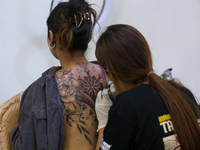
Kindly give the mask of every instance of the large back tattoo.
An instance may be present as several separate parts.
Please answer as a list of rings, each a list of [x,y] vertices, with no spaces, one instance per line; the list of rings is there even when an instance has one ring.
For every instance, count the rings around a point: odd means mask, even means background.
[[[92,145],[92,142],[88,136],[90,133],[87,128],[89,122],[91,127],[97,120],[94,108],[95,108],[95,101],[98,91],[103,89],[104,84],[102,83],[104,82],[103,73],[98,73],[96,72],[96,68],[94,66],[89,70],[85,67],[83,70],[76,68],[76,71],[73,73],[71,70],[64,68],[56,72],[56,79],[61,98],[63,104],[63,108],[65,116],[66,122],[69,126],[76,125],[79,132],[84,135],[84,136],[88,142]]]

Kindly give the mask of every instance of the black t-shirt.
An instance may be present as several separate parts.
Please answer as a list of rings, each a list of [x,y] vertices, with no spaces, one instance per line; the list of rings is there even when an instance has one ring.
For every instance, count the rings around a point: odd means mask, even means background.
[[[122,93],[117,96],[114,103],[110,109],[109,114],[108,122],[105,128],[104,133],[102,144],[100,149],[103,150],[146,150],[150,149],[151,150],[174,149],[179,150],[181,145],[177,141],[177,137],[174,133],[174,131],[172,123],[171,118],[161,97],[147,84],[141,84],[140,86],[136,87],[131,90]]]

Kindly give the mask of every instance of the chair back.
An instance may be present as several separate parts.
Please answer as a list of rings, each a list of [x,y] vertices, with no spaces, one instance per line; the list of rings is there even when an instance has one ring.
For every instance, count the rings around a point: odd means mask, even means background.
[[[20,99],[23,92],[21,92],[10,99],[4,102],[0,107],[0,150],[12,150],[12,146],[11,142],[9,138],[9,135],[14,126],[16,125],[18,120],[18,116],[20,104]]]

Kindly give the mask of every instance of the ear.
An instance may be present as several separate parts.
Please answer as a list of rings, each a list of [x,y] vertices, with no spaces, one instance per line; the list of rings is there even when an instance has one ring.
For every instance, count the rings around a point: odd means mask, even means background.
[[[92,38],[93,32],[91,30],[90,37],[88,43],[90,42]]]
[[[54,35],[52,31],[53,30],[49,30],[49,32],[50,42],[53,43],[54,39]]]

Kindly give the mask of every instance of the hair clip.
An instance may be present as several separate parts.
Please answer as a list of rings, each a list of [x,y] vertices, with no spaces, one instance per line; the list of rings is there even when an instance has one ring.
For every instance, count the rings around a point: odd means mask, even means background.
[[[90,14],[87,12],[82,14],[79,12],[78,12],[80,15],[81,21],[80,19],[79,25],[77,19],[77,18],[75,14],[74,15],[76,26],[76,28],[79,28],[81,25],[84,19],[85,20],[89,20],[90,18]]]
[[[89,20],[90,19],[90,15],[87,11],[86,13],[83,13],[84,18],[85,20]]]
[[[82,15],[79,11],[80,17],[81,19],[79,24],[78,24],[76,15],[74,14],[76,26],[76,28],[79,28],[81,25],[83,20]]]

